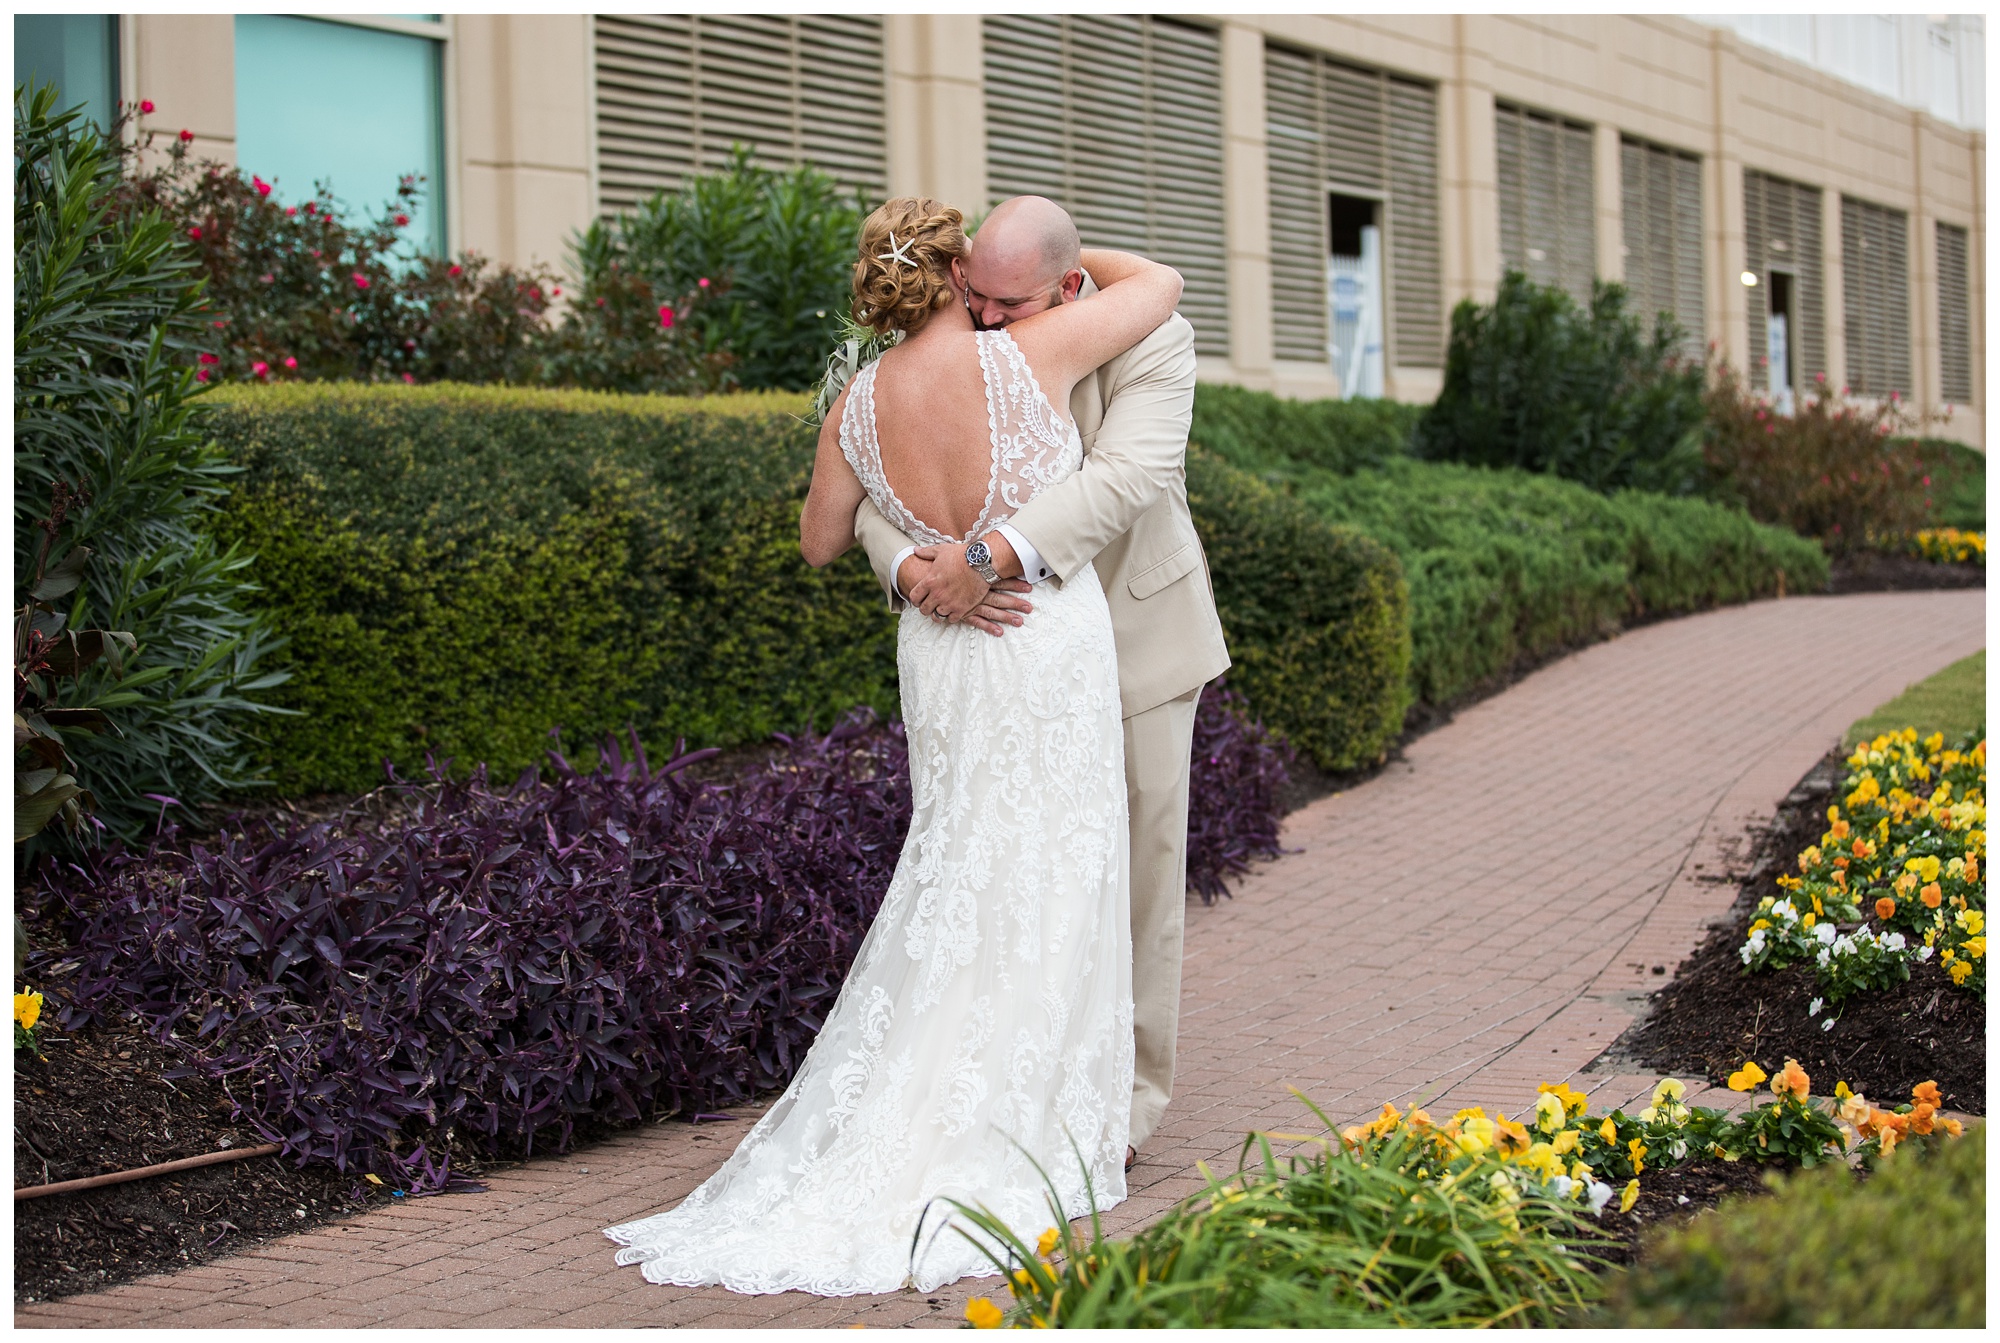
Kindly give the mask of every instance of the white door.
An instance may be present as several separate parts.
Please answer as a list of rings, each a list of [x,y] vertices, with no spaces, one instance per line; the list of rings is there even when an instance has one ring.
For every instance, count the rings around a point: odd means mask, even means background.
[[[1792,380],[1788,344],[1788,315],[1781,311],[1771,313],[1767,320],[1767,382],[1770,387],[1773,406],[1780,414],[1791,415],[1794,410]]]
[[[1384,388],[1383,296],[1379,226],[1369,225],[1360,228],[1361,254],[1357,257],[1334,254],[1329,259],[1330,359],[1342,398],[1383,396]]]

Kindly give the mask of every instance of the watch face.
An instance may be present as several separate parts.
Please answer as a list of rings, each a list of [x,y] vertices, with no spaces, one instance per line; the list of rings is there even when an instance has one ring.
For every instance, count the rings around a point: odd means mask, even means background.
[[[990,548],[982,541],[974,541],[966,548],[965,557],[968,566],[975,567],[990,563],[991,555]]]

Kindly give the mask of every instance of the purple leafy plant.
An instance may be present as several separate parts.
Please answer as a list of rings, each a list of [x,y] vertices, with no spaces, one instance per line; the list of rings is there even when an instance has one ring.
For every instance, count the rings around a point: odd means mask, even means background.
[[[1193,738],[1187,849],[1187,883],[1207,904],[1228,894],[1227,880],[1247,873],[1252,862],[1282,854],[1278,833],[1282,814],[1282,793],[1289,780],[1289,768],[1296,758],[1294,750],[1250,718],[1242,696],[1219,681],[1204,690],[1199,703]]]
[[[31,917],[62,932],[64,952],[36,956],[35,974],[64,1028],[133,1016],[185,1060],[178,1073],[220,1080],[245,1121],[295,1159],[378,1173],[418,1195],[462,1187],[448,1169],[454,1148],[495,1156],[567,1149],[583,1126],[716,1111],[785,1085],[817,1033],[884,893],[907,831],[910,798],[903,730],[858,710],[824,736],[781,737],[771,759],[724,782],[700,780],[688,769],[716,752],[687,753],[653,770],[635,741],[629,758],[609,743],[597,771],[585,775],[553,752],[548,770],[497,789],[480,769],[456,783],[434,762],[429,784],[394,784],[404,804],[382,820],[351,813],[328,822],[239,822],[203,838],[168,829],[146,853],[117,848],[55,868],[32,894]],[[1189,882],[1210,901],[1256,857],[1273,855],[1287,752],[1245,719],[1233,692],[1210,690],[1196,720]]]
[[[719,1109],[784,1084],[816,1033],[893,871],[910,809],[902,731],[854,715],[823,737],[786,738],[773,761],[727,784],[688,780],[685,768],[715,753],[690,753],[656,770],[613,749],[589,776],[553,755],[549,778],[495,790],[483,775],[417,787],[397,819],[369,826],[317,823],[286,831],[261,823],[186,842],[170,832],[146,855],[124,851],[62,869],[41,890],[37,918],[60,925],[69,949],[39,966],[65,1028],[130,1012],[187,1059],[186,1069],[220,1079],[249,1123],[296,1158],[397,1175],[382,1156],[420,1137],[439,1153],[453,1136],[486,1153],[567,1147],[578,1122]]]

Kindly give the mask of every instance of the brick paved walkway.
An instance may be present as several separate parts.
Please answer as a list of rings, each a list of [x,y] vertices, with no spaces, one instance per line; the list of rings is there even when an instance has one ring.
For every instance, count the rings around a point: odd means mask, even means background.
[[[1199,1187],[1196,1160],[1229,1166],[1247,1127],[1302,1131],[1303,1111],[1285,1089],[1297,1086],[1342,1123],[1373,1113],[1383,1099],[1524,1109],[1538,1081],[1572,1080],[1601,1106],[1628,1103],[1654,1078],[1585,1071],[1631,1018],[1734,895],[1726,874],[1746,826],[1760,821],[1849,724],[1914,681],[1983,646],[1983,591],[1801,598],[1738,607],[1638,630],[1554,664],[1420,740],[1383,776],[1291,816],[1285,841],[1301,851],[1261,870],[1218,908],[1190,907],[1178,1094],[1135,1174],[1134,1196],[1106,1220],[1122,1232]],[[824,1301],[796,1294],[758,1299],[648,1285],[635,1268],[616,1269],[600,1229],[672,1205],[722,1160],[755,1116],[746,1110],[732,1123],[660,1126],[496,1175],[487,1194],[438,1198],[368,1213],[202,1267],[16,1311],[19,1326],[786,1326],[958,1324],[966,1297],[995,1287],[970,1281],[940,1293]]]

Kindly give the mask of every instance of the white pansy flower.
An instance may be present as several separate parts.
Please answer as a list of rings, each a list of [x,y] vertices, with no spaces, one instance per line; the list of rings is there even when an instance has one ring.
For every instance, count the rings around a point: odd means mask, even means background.
[[[1809,1016],[1817,1017],[1821,1010],[1823,1005],[1823,998],[1816,997],[1812,999],[1809,1005]]]
[[[1593,1215],[1600,1215],[1605,1207],[1612,1199],[1615,1191],[1609,1184],[1592,1180],[1588,1184],[1588,1193],[1590,1210]]]

